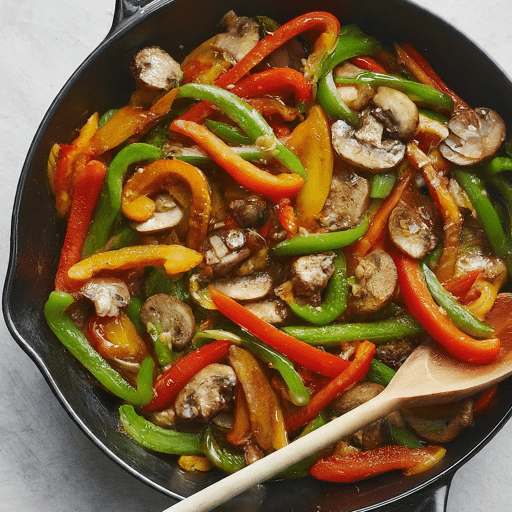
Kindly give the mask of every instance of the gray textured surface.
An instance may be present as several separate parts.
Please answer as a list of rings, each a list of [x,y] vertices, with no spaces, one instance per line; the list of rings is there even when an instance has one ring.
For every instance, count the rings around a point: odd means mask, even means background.
[[[16,345],[2,321],[0,325],[1,354],[0,361],[0,506],[0,512],[68,512],[72,511],[157,512],[170,506],[169,500],[140,483],[103,456],[84,436],[61,408],[34,364]],[[31,140],[47,108],[65,81],[88,54],[106,35],[112,20],[114,0],[87,0],[0,0],[0,44],[3,50],[0,59],[0,136],[2,150],[0,202],[0,235],[4,241],[0,248],[0,277],[3,283],[8,258],[11,210],[19,174]],[[457,473],[453,481],[448,504],[448,512],[468,511],[504,512],[509,510],[512,497],[512,423],[509,423],[489,444]],[[444,0],[418,0],[417,2],[443,17],[482,47],[512,77],[512,5],[510,0],[461,0],[448,2]]]

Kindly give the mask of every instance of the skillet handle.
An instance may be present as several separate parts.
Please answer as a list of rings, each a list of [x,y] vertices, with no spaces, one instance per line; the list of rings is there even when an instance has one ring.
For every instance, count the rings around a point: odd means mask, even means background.
[[[112,24],[109,32],[107,38],[117,32],[125,25],[128,20],[137,18],[143,13],[143,8],[153,2],[158,2],[158,0],[116,0],[114,14]]]

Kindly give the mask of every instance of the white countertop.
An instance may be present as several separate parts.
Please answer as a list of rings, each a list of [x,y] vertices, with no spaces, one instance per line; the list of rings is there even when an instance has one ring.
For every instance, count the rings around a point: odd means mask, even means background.
[[[170,500],[136,480],[104,456],[82,433],[63,410],[34,364],[12,339],[2,319],[0,325],[1,352],[0,363],[0,512],[98,512],[158,512],[170,506]],[[0,60],[0,133],[2,161],[2,186],[0,190],[0,233],[4,242],[0,248],[0,278],[3,283],[8,261],[11,211],[17,183],[24,159],[36,130],[49,105],[69,76],[106,35],[112,20],[114,0],[0,0],[0,41],[2,49]],[[448,512],[504,512],[510,510],[512,498],[512,422],[509,422],[487,446],[456,473],[451,488],[448,505]],[[512,77],[512,4],[510,0],[415,0],[450,22],[485,50],[508,75]]]

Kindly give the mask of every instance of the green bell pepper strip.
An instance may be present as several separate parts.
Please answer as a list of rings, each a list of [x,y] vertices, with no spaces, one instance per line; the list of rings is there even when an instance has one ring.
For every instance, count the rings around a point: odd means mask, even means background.
[[[145,327],[142,321],[141,316],[141,310],[143,303],[143,299],[139,296],[135,295],[131,297],[130,302],[126,308],[125,311],[126,314],[135,327],[139,335],[143,335],[145,331]]]
[[[115,250],[130,246],[137,245],[138,233],[135,229],[128,225],[121,224],[114,232],[111,237],[107,240],[106,244],[100,249],[104,250]]]
[[[423,115],[444,125],[446,125],[448,122],[450,118],[447,116],[438,112],[423,108],[419,107],[418,108],[418,112]]]
[[[160,427],[152,423],[136,413],[134,407],[130,405],[124,404],[119,408],[121,424],[128,435],[145,448],[162,453],[176,455],[199,455],[203,454],[201,434],[186,433]]]
[[[175,277],[170,277],[162,267],[154,267],[150,272],[144,284],[143,292],[146,298],[159,293],[164,293],[173,296],[186,303],[191,303],[191,298],[188,286],[188,279],[186,274],[177,278]]]
[[[362,323],[334,324],[326,326],[316,326],[312,327],[300,326],[287,326],[282,328],[282,330],[294,337],[313,346],[330,346],[352,341],[357,340],[367,340],[377,344],[381,344],[393,339],[421,335],[425,333],[423,328],[413,315],[409,314],[404,315],[374,322]]]
[[[462,169],[458,168],[453,170],[453,174],[461,187],[466,193],[476,211],[491,245],[496,255],[503,257],[507,257],[510,253],[510,247],[498,214],[490,201],[488,192],[483,181],[475,172],[468,169]]]
[[[486,177],[494,175],[506,171],[512,171],[512,158],[504,157],[495,157],[483,164],[483,170]]]
[[[342,231],[326,233],[311,234],[306,236],[300,236],[281,242],[272,248],[273,255],[277,257],[285,257],[306,255],[340,249],[354,242],[364,235],[368,229],[369,225],[369,219],[366,215],[358,226]]]
[[[318,325],[325,325],[330,323],[342,314],[345,310],[347,306],[348,290],[346,262],[343,251],[339,251],[334,260],[334,272],[330,279],[326,289],[324,300],[321,305],[315,307],[308,304],[304,305],[300,305],[295,302],[291,303],[290,307],[293,313],[297,316],[308,322]]]
[[[233,121],[237,123],[252,141],[291,171],[298,174],[305,180],[307,179],[306,172],[299,159],[291,150],[278,139],[271,128],[259,112],[235,95],[220,87],[206,84],[189,83],[179,88],[178,97],[185,97],[208,101],[216,106]]]
[[[443,308],[448,316],[458,328],[470,336],[481,339],[491,337],[494,333],[493,327],[477,318],[469,311],[455,300],[452,295],[444,289],[437,279],[435,275],[424,262],[419,262],[420,269],[430,292],[436,303]]]
[[[370,197],[374,199],[383,199],[388,196],[395,185],[396,181],[396,174],[393,170],[388,172],[382,172],[373,174],[371,178],[371,182]]]
[[[214,435],[213,427],[210,424],[206,429],[203,438],[203,450],[208,460],[218,468],[230,474],[238,471],[245,467],[244,455],[241,453],[237,453],[233,450],[221,445]]]
[[[159,326],[152,324],[150,321],[146,326],[147,331],[150,337],[153,342],[155,353],[158,363],[161,368],[165,368],[175,362],[176,356],[171,348],[167,345],[161,341],[160,336],[162,332]]]
[[[365,71],[354,77],[338,77],[334,78],[335,83],[344,84],[369,85],[373,87],[386,86],[402,92],[408,96],[414,102],[438,110],[452,112],[454,107],[453,101],[450,96],[430,86],[421,83],[387,74],[369,71]]]
[[[182,153],[171,154],[172,157],[198,167],[205,165],[211,164],[215,161],[205,153],[196,150],[188,151],[187,148],[183,148]],[[245,160],[252,162],[261,162],[266,163],[269,159],[267,153],[257,146],[242,146],[240,147],[235,146],[229,148]]]
[[[371,365],[370,369],[366,375],[365,380],[385,386],[387,386],[396,373],[393,369],[388,366],[380,361],[374,358]]]
[[[121,211],[121,201],[123,184],[130,165],[141,161],[151,162],[164,157],[162,150],[152,145],[141,143],[134,143],[121,150],[112,161],[109,167],[98,203],[96,207],[94,217],[86,237],[82,250],[82,258],[87,257],[99,250],[105,245]]]
[[[103,114],[99,120],[98,124],[98,128],[100,128],[106,124],[117,112],[120,109],[110,109]]]
[[[204,123],[207,128],[220,138],[229,144],[232,143],[242,145],[251,145],[252,142],[250,138],[243,134],[241,130],[236,127],[230,125],[219,121],[215,121],[210,119],[205,119]]]
[[[153,377],[154,363],[152,358],[148,356],[141,364],[137,378],[137,389],[135,389],[94,349],[85,336],[71,319],[65,310],[74,302],[73,297],[67,293],[54,291],[50,295],[45,305],[44,312],[48,325],[60,341],[81,364],[106,388],[120,398],[134,405],[139,406],[147,404],[153,396]]]
[[[390,434],[394,444],[400,445],[412,449],[419,448],[423,447],[417,436],[412,432],[406,429],[393,424],[389,424]]]
[[[337,90],[334,80],[332,71],[330,71],[319,80],[317,88],[316,99],[328,116],[333,119],[342,119],[352,126],[356,126],[359,122],[359,118],[358,114],[349,108],[342,99]]]

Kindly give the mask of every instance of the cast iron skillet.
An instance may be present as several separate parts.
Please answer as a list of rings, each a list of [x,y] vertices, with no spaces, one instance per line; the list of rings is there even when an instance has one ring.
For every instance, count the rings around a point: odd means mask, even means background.
[[[123,106],[127,102],[133,86],[124,58],[128,51],[151,44],[161,45],[178,60],[182,60],[189,51],[214,33],[217,22],[230,8],[240,15],[266,15],[283,22],[310,10],[326,10],[336,15],[342,23],[357,23],[361,29],[386,43],[409,42],[421,51],[441,76],[471,105],[491,107],[501,114],[508,126],[512,126],[512,83],[475,45],[449,25],[419,7],[402,0],[292,0],[280,2],[273,0],[117,0],[113,26],[106,38],[67,82],[48,111],[34,139],[21,174],[13,211],[10,262],[3,297],[3,312],[11,334],[37,365],[65,409],[84,432],[104,453],[137,478],[170,497],[178,498],[190,495],[221,476],[217,473],[184,474],[170,458],[146,451],[118,431],[118,401],[94,385],[85,371],[67,352],[49,330],[43,316],[43,305],[51,292],[65,226],[55,213],[54,200],[48,189],[45,170],[48,155],[53,142],[69,142],[76,127],[81,126],[92,112]],[[445,510],[449,486],[455,471],[487,443],[512,414],[512,380],[501,384],[499,405],[449,446],[447,455],[435,470],[412,477],[389,474],[353,485],[331,484],[308,478],[290,481],[271,482],[253,489],[221,508],[223,510],[279,512],[340,511],[385,511],[432,512]],[[466,63],[458,69],[453,66],[453,61]]]

